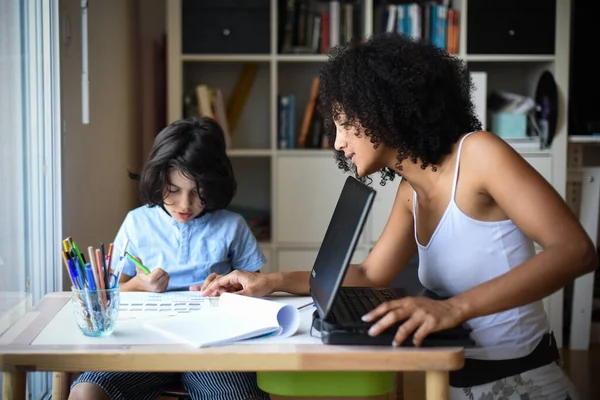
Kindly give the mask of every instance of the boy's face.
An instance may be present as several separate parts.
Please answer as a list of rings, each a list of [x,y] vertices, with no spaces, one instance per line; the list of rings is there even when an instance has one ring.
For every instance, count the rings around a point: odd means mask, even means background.
[[[167,211],[177,222],[186,223],[192,220],[202,212],[204,207],[201,203],[197,187],[196,182],[187,178],[178,170],[172,170],[169,174],[169,183],[165,189],[164,202],[164,206]]]

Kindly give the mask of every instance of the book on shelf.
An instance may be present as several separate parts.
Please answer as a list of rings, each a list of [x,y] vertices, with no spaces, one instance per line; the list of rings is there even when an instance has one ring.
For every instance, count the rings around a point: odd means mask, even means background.
[[[194,86],[193,89],[184,94],[184,118],[195,117],[209,117],[215,119],[221,126],[224,132],[227,148],[231,148],[231,139],[239,122],[244,107],[257,74],[258,66],[256,63],[246,63],[243,67],[237,82],[228,99],[226,100],[221,89],[204,83],[199,83]]]
[[[303,0],[279,0],[278,30],[279,34],[278,51],[284,54],[324,54],[332,47],[347,42],[364,40],[364,2],[357,0],[331,0],[327,1]],[[395,32],[428,42],[452,54],[458,53],[459,11],[451,7],[449,0],[411,2],[399,1],[375,0],[373,14],[373,33]]]
[[[329,48],[353,40],[361,40],[364,36],[364,24],[362,16],[364,15],[364,2],[359,0],[332,1],[290,0],[278,0],[279,13],[278,20],[279,41],[278,45],[279,53],[298,54],[306,53],[311,54],[326,53]]]
[[[223,94],[220,88],[215,88],[211,87],[206,84],[198,84],[190,91],[184,95],[184,118],[203,117],[208,117],[216,120],[222,128],[225,138],[226,148],[231,148],[231,133],[225,109]]]
[[[224,293],[219,297],[218,306],[204,309],[198,312],[186,314],[179,314],[171,317],[151,320],[144,323],[144,327],[168,338],[178,343],[184,343],[196,347],[211,347],[225,345],[256,338],[275,337],[281,338],[294,335],[299,328],[300,318],[298,309],[291,305],[270,300],[245,296],[232,293]]]
[[[278,122],[277,127],[278,149],[326,149],[332,147],[325,135],[324,127],[322,116],[318,113],[317,106],[319,91],[319,77],[314,77],[310,89],[310,97],[303,109],[304,113],[300,119],[296,117],[296,94],[286,94],[278,96]]]
[[[416,40],[426,41],[451,54],[458,54],[459,34],[459,11],[451,7],[448,0],[441,1],[401,2],[376,1],[374,10],[373,33],[394,32],[408,36]]]

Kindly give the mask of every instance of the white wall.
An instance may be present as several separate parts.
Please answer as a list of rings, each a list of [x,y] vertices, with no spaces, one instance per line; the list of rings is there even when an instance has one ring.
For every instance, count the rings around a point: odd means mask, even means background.
[[[137,183],[129,180],[127,170],[138,171],[140,163],[140,141],[137,105],[139,101],[136,80],[136,56],[135,35],[136,28],[135,5],[134,1],[112,0],[90,1],[88,15],[89,55],[90,125],[82,125],[81,109],[81,21],[79,0],[61,0],[60,6],[61,26],[61,80],[63,128],[63,233],[77,241],[80,247],[97,246],[103,241],[107,246],[113,240],[120,225],[127,212],[138,204]]]
[[[136,12],[136,22],[139,74],[140,112],[141,163],[139,167],[141,169],[151,150],[156,135],[166,124],[165,110],[166,112],[165,62],[163,58],[165,40],[165,0],[135,0]]]

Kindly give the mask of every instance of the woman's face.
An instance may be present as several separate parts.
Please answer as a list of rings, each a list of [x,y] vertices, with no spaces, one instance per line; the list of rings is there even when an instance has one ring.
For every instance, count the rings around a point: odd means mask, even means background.
[[[169,175],[169,183],[165,189],[164,200],[164,207],[167,211],[177,222],[186,223],[192,220],[202,212],[204,207],[201,202],[196,183],[183,175],[179,170],[173,169]]]
[[[371,143],[370,138],[364,134],[364,130],[360,125],[357,127],[347,121],[345,114],[340,114],[334,122],[336,127],[336,137],[334,145],[335,149],[339,151],[343,151],[346,157],[354,164],[357,174],[362,177],[377,172],[386,166],[381,160],[381,154],[382,144],[376,150],[373,143]]]

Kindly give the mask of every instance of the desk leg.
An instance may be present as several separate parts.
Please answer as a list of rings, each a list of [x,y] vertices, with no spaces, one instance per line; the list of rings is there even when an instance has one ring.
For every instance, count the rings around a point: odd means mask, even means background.
[[[70,374],[65,372],[53,372],[52,391],[52,400],[67,400],[69,394],[70,384],[69,380]]]
[[[26,372],[18,372],[14,371],[8,372],[3,372],[2,395],[2,400],[26,400]]]
[[[449,373],[446,371],[426,371],[426,400],[449,400]]]

